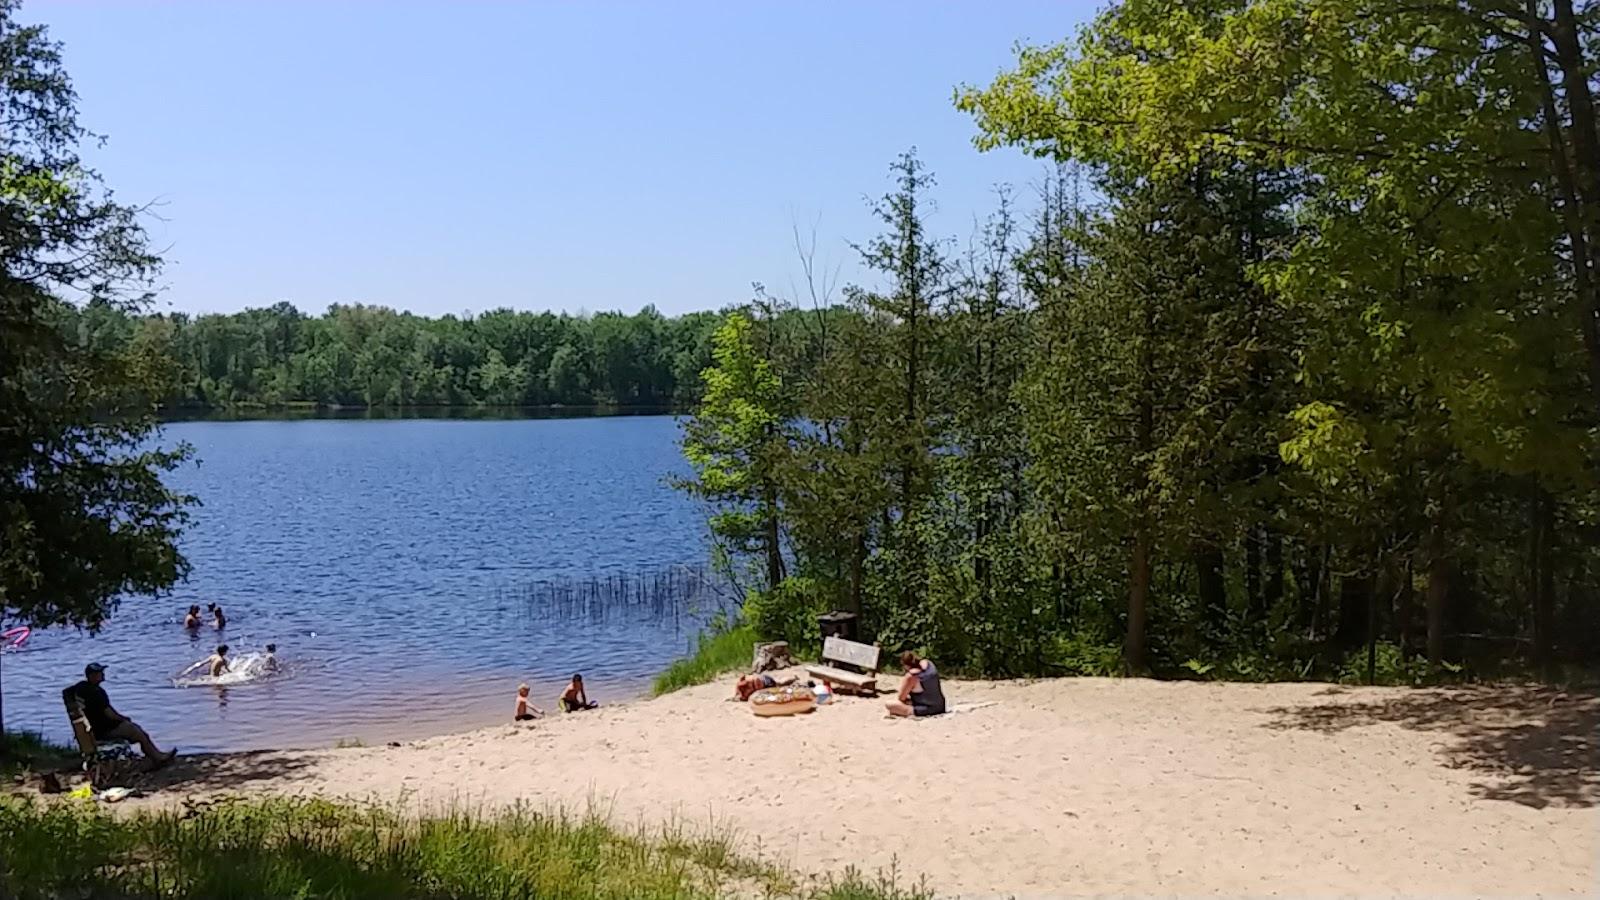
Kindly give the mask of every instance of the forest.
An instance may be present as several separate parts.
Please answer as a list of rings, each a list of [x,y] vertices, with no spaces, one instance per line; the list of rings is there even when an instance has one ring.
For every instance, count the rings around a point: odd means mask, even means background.
[[[709,362],[709,339],[719,317],[712,313],[693,313],[670,319],[648,306],[633,316],[615,312],[581,315],[495,310],[478,315],[424,317],[379,306],[333,305],[321,316],[309,316],[287,302],[230,314],[148,314],[114,304],[93,302],[80,306],[63,303],[55,307],[59,327],[72,343],[93,352],[160,358],[165,363],[162,405],[168,411],[306,406],[391,408],[487,406],[612,406],[671,408],[689,403],[699,394],[699,373]]]
[[[914,153],[893,163],[891,189],[877,206],[883,233],[859,248],[883,287],[763,299],[724,316],[683,447],[695,473],[682,486],[708,505],[720,562],[746,587],[746,623],[762,636],[815,644],[817,613],[834,607],[859,612],[865,635],[890,649],[917,648],[951,668],[979,674],[1128,673],[1263,680],[1312,678],[1407,683],[1530,672],[1557,679],[1600,653],[1595,431],[1600,402],[1600,299],[1589,240],[1600,240],[1600,157],[1592,92],[1595,17],[1568,4],[1124,0],[1065,43],[1020,48],[1013,68],[954,97],[975,122],[979,148],[1019,147],[1055,164],[1055,175],[1021,193],[999,190],[994,213],[970,240],[931,236],[924,215],[938,188]]]

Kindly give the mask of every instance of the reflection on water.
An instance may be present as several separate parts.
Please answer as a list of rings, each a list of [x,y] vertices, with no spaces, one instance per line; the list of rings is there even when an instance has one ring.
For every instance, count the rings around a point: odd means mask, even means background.
[[[6,722],[63,738],[68,734],[59,694],[91,660],[108,665],[106,688],[115,706],[147,727],[164,744],[210,750],[396,740],[508,720],[517,682],[529,681],[541,706],[552,701],[571,672],[582,671],[592,696],[604,702],[636,696],[670,659],[686,650],[704,621],[731,602],[696,565],[704,558],[703,516],[664,480],[681,472],[674,420],[660,416],[583,419],[211,422],[170,424],[166,439],[193,443],[201,462],[174,475],[174,486],[204,500],[184,544],[194,572],[169,598],[125,603],[99,636],[36,630],[23,651],[3,654]],[[224,642],[243,658],[275,642],[283,672],[222,683],[175,686],[173,676]],[[184,631],[184,609],[213,602],[227,608],[227,628]],[[612,603],[595,602],[610,584]]]

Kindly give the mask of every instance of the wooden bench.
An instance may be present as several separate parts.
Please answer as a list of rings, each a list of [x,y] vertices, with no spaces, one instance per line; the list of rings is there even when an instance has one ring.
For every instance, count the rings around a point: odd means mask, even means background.
[[[861,643],[834,636],[825,638],[822,655],[822,665],[806,665],[806,671],[811,677],[827,681],[849,692],[868,694],[875,694],[880,652],[880,647]]]

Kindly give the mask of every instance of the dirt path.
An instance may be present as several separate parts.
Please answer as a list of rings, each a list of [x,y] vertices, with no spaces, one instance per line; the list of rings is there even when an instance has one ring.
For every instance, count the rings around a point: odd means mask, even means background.
[[[878,702],[846,699],[803,718],[757,719],[714,684],[648,702],[388,747],[237,755],[192,761],[173,772],[171,786],[146,803],[224,791],[304,793],[434,803],[604,805],[618,821],[658,824],[668,820],[735,829],[748,848],[806,870],[897,867],[945,893],[1034,895],[1597,895],[1600,852],[1600,698],[1517,688],[1418,691],[1297,684],[1255,685],[1068,679],[1037,682],[949,683],[947,691],[961,713],[919,722],[886,720]]]

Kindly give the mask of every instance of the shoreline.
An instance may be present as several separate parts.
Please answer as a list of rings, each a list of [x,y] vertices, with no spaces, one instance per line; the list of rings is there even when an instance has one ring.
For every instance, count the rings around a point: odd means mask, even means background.
[[[1600,697],[1533,687],[1385,688],[1077,678],[1003,682],[950,681],[954,714],[925,721],[890,721],[878,701],[846,697],[805,716],[761,720],[728,697],[728,679],[587,712],[354,749],[278,750],[194,758],[157,778],[158,790],[136,805],[176,804],[223,794],[317,796],[428,806],[605,808],[619,824],[678,822],[731,829],[743,849],[807,872],[893,868],[944,895],[1121,893],[1246,894],[1286,893],[1582,895],[1593,889],[1600,849],[1593,817],[1600,802]]]

